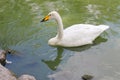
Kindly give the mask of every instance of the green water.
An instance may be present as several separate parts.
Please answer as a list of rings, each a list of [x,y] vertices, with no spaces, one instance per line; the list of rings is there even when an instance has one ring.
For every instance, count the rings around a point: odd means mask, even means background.
[[[72,74],[72,78],[69,79],[72,80],[81,80],[78,78],[84,74],[92,74],[95,78],[97,80],[119,80],[120,78],[120,23],[120,1],[118,0],[57,0],[5,0],[1,0],[0,3],[0,48],[3,49],[8,49],[15,50],[12,52],[14,53],[7,56],[8,60],[12,61],[14,63],[10,64],[7,64],[6,67],[7,67],[14,72],[19,76],[26,73],[26,74],[30,74],[35,76],[37,80],[48,80],[50,79],[46,76],[53,74],[57,74],[63,71],[73,71],[69,74]],[[45,23],[40,23],[40,20],[52,10],[55,10],[59,12],[62,17],[65,29],[66,28],[74,24],[83,23],[96,24],[102,24],[109,25],[110,29],[105,32],[99,37],[95,40],[93,45],[89,45],[81,47],[73,48],[62,48],[53,47],[49,46],[47,42],[50,38],[55,36],[56,34],[56,29],[57,24],[53,21],[49,21]],[[65,77],[61,75],[57,75],[59,76],[56,76],[55,80],[60,80],[60,78],[64,78]],[[70,77],[70,75],[67,76]]]

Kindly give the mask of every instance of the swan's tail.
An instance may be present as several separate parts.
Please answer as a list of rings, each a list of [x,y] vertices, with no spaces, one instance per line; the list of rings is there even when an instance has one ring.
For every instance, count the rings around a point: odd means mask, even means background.
[[[105,25],[99,25],[99,28],[103,30],[103,31],[109,29],[109,26]]]

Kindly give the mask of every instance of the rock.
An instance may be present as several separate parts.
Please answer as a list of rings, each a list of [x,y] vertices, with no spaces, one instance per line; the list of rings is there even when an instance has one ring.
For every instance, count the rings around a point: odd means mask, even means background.
[[[6,53],[7,55],[6,51],[2,50],[0,50],[0,62],[4,67],[6,63]]]
[[[85,80],[90,80],[94,77],[91,75],[86,75],[86,74],[82,76],[82,79]]]
[[[35,77],[34,77],[30,75],[25,74],[21,76],[18,78],[17,79],[14,73],[10,71],[6,68],[0,64],[0,80],[36,80]]]
[[[26,74],[21,76],[17,79],[20,80],[36,80],[34,77]]]
[[[0,50],[0,80],[36,80],[33,76],[29,75],[26,74],[21,76],[18,78],[16,78],[15,74],[11,72],[11,71],[4,67],[6,63],[11,63],[11,61],[7,61],[6,58],[6,54],[7,56],[8,51]]]
[[[17,80],[17,77],[16,79],[15,74],[10,71],[6,68],[4,67],[0,64],[0,80]]]

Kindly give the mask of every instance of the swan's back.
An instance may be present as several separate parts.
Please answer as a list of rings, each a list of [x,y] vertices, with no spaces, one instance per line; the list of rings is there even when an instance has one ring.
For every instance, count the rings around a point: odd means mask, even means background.
[[[92,44],[93,41],[104,31],[110,27],[105,25],[94,26],[96,25],[84,24],[77,24],[75,25],[74,25],[65,29],[64,32],[64,34],[62,40],[57,44],[67,47],[80,46],[88,44]]]
[[[99,25],[97,26],[89,24],[77,24],[73,25],[65,29],[64,32],[74,31],[72,30],[76,31],[77,30],[83,30],[87,31],[85,30],[90,31],[88,30],[96,31],[96,29],[101,30],[99,31],[103,31],[109,28],[109,26],[105,25]],[[97,30],[97,32],[98,32],[98,31]]]

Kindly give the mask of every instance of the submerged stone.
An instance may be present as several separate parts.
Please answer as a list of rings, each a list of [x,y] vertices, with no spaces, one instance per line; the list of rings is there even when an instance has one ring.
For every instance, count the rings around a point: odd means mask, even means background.
[[[17,79],[20,80],[37,80],[33,77],[35,76],[28,75],[26,74],[21,76]]]
[[[82,79],[85,80],[90,80],[94,77],[91,75],[86,75],[86,74],[82,76]]]

